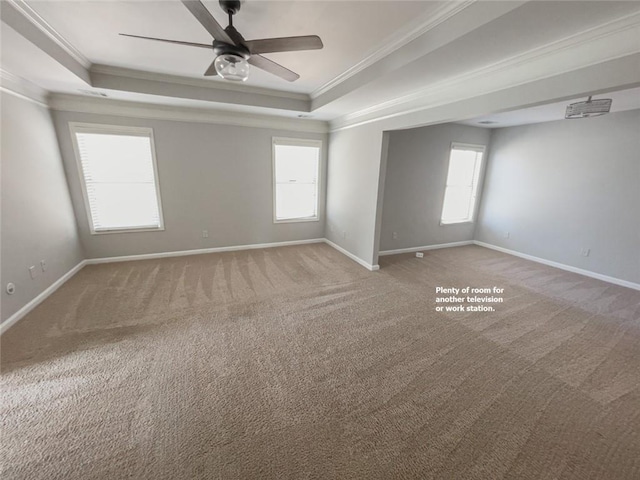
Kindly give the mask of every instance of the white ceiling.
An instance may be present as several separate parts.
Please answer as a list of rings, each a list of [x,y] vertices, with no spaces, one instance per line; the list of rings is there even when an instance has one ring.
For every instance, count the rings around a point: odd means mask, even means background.
[[[605,22],[638,10],[640,2],[563,1],[550,3],[534,1],[523,5],[513,2],[492,2],[500,8],[513,8],[493,21],[461,35],[453,41],[431,51],[421,51],[422,55],[401,68],[376,77],[368,83],[342,96],[320,111],[327,111],[332,117],[344,111],[352,112],[361,109],[368,99],[374,98],[379,102],[385,102],[443,83],[477,70],[491,66],[566,38]],[[526,72],[529,76],[537,72]],[[434,37],[432,45],[438,41]]]
[[[252,69],[247,85],[290,91],[310,93],[380,47],[397,32],[422,20],[438,6],[438,2],[410,1],[278,1],[251,0],[244,2],[234,20],[234,25],[248,40],[252,39],[315,34],[321,36],[325,49],[314,51],[265,54],[265,56],[300,74],[300,80],[290,83],[256,68]],[[124,33],[210,44],[211,36],[178,0],[144,1],[97,1],[85,2],[52,0],[48,1],[29,1],[28,4],[68,41],[75,46],[93,63],[197,78],[201,78],[213,60],[213,53],[204,49],[122,37],[117,34]],[[204,4],[223,27],[227,25],[226,15],[215,0],[203,0]],[[211,82],[225,82],[213,76]]]
[[[0,55],[2,68],[35,84],[49,91],[60,92],[78,93],[78,89],[87,89],[88,85],[66,68],[6,24],[2,24],[0,32]]]
[[[2,0],[3,6],[16,5],[16,15],[3,8],[1,69],[26,79],[49,92],[78,94],[82,91],[105,92],[110,99],[291,117],[304,115],[342,125],[409,110],[443,105],[639,52],[640,1],[434,1],[246,0],[233,23],[247,39],[283,36],[318,34],[326,46],[323,50],[264,55],[301,74],[300,80],[290,83],[254,68],[248,82],[239,84],[201,75],[213,60],[211,52],[201,49],[118,36],[118,32],[204,43],[210,42],[210,36],[179,0],[96,1],[28,0]],[[518,113],[500,113],[500,126],[558,119],[558,109],[538,107]],[[637,90],[614,99],[614,109],[637,108]],[[227,21],[216,0],[202,1],[223,26]]]
[[[456,123],[481,127],[492,128],[498,128],[514,126],[560,120],[564,119],[566,108],[570,103],[587,100],[586,96],[561,102],[543,105],[512,111],[486,115],[463,121]],[[640,109],[640,88],[634,88],[625,90],[594,95],[593,98],[607,98],[612,99],[611,113],[636,109]],[[494,122],[489,124],[481,122]]]

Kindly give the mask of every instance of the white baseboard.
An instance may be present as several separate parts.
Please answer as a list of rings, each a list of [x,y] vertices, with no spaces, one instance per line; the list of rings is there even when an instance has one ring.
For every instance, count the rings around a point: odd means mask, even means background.
[[[376,271],[380,269],[379,265],[373,265],[364,261],[350,252],[331,241],[325,238],[324,241],[327,244],[338,251],[366,268],[371,271]]]
[[[53,293],[85,266],[86,262],[87,261],[83,260],[57,280],[42,292],[7,319],[0,324],[0,335],[6,332],[10,327],[16,323]]]
[[[10,327],[16,323],[52,294],[86,265],[110,263],[183,256],[223,252],[290,246],[319,243],[326,243],[358,263],[371,271],[379,270],[379,265],[370,265],[336,244],[323,238],[310,239],[269,243],[231,246],[157,253],[87,259],[83,260],[10,317],[0,324],[0,335],[7,331]]]
[[[325,241],[323,238],[318,238],[314,239],[310,239],[257,244],[241,245],[200,249],[144,254],[121,256],[113,257],[93,258],[85,260],[87,264],[99,264],[130,261],[176,257],[223,252],[238,251],[256,249],[280,247],[306,244],[321,243]]]
[[[467,241],[453,242],[449,243],[407,248],[390,250],[380,251],[379,256],[393,255],[397,254],[406,253],[410,253],[422,251],[438,249],[456,247],[461,246],[470,245],[474,243],[471,239]]]
[[[167,252],[112,257],[94,258],[85,260],[87,265],[132,261],[154,259],[185,256],[214,253],[279,247],[320,243],[326,243],[358,263],[371,271],[379,270],[379,265],[372,265],[362,260],[336,244],[324,238],[317,238],[301,240],[268,243],[230,246]]]
[[[479,241],[473,241],[474,244],[480,246],[522,258],[535,262],[550,266],[567,271],[593,278],[617,285],[637,290],[640,290],[640,284],[625,280],[605,275],[579,268],[553,261],[497,246]]]

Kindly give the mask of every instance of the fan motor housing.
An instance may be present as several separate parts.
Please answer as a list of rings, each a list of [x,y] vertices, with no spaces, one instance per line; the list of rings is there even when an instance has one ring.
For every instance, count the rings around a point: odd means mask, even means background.
[[[249,59],[250,53],[248,49],[242,45],[234,45],[214,40],[212,44],[215,55],[218,56],[226,54],[232,54],[240,56],[247,60]]]
[[[221,7],[225,12],[229,14],[234,15],[240,10],[241,5],[241,1],[239,0],[219,0],[219,3]]]

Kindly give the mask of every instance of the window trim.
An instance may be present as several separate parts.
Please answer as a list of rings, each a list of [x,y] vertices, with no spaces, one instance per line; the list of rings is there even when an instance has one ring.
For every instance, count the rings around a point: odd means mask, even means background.
[[[162,205],[156,156],[154,133],[152,128],[88,123],[78,122],[69,122],[69,128],[76,161],[76,165],[83,197],[84,206],[91,235],[96,235],[126,233],[155,232],[165,230]],[[159,226],[141,227],[129,227],[111,228],[107,230],[96,230],[94,226],[82,164],[76,133],[89,133],[123,135],[132,136],[149,137],[150,143],[156,196],[158,205],[159,221]]]
[[[457,142],[451,142],[448,152],[449,152],[446,172],[441,204],[439,226],[445,226],[471,224],[475,223],[475,221],[479,204],[478,200],[480,188],[482,181],[482,175],[485,164],[486,149],[486,145]],[[456,148],[474,151],[483,154],[480,163],[475,199],[476,198],[471,214],[471,218],[467,220],[457,221],[443,221],[442,217],[447,188],[447,179],[449,172],[451,160],[451,152]]]
[[[273,220],[273,224],[313,222],[320,222],[320,193],[323,151],[323,141],[315,139],[289,138],[287,137],[272,137],[272,190]],[[277,219],[276,213],[276,145],[318,147],[318,166],[316,186],[316,199],[317,203],[316,210],[316,215],[313,217],[305,217],[289,219]]]

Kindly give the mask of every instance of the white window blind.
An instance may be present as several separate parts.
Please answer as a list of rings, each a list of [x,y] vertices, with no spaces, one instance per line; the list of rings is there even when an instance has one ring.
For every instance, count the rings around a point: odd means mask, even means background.
[[[441,219],[441,224],[449,224],[473,221],[482,159],[484,151],[484,146],[458,144],[454,143],[451,148],[448,173],[446,183],[443,207]]]
[[[275,222],[318,220],[318,179],[321,142],[311,141],[301,141],[281,139],[274,139],[273,149],[274,159],[274,218]]]
[[[84,186],[86,200],[94,233],[115,231],[163,228],[155,166],[151,129],[135,129],[129,133],[120,131],[112,132],[104,128],[75,128],[74,133]]]

